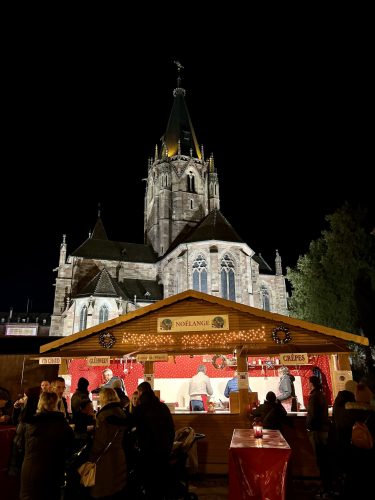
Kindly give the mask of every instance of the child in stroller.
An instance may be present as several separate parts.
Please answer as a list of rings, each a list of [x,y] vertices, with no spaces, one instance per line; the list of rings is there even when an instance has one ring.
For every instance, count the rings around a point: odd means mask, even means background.
[[[173,499],[194,500],[199,499],[195,493],[189,492],[189,475],[198,470],[198,462],[196,442],[200,439],[205,438],[205,434],[195,433],[194,429],[190,427],[185,427],[178,429],[175,433],[175,438],[170,461],[172,488],[171,490]]]

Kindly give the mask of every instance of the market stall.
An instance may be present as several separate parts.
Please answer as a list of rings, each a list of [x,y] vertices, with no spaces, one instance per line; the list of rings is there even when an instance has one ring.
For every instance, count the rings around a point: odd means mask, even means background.
[[[326,381],[331,400],[339,387],[351,375],[347,357],[349,341],[368,345],[366,338],[261,310],[209,295],[190,290],[62,339],[57,340],[41,348],[41,357],[61,359],[60,373],[70,376],[73,391],[78,375],[88,378],[92,387],[101,383],[100,374],[102,369],[110,365],[115,374],[123,377],[129,395],[134,390],[140,379],[148,380],[156,388],[160,387],[160,398],[171,403],[178,403],[186,411],[173,414],[177,428],[189,425],[207,435],[207,439],[200,443],[200,462],[205,472],[224,472],[227,468],[227,453],[234,428],[248,427],[249,394],[248,387],[257,379],[271,379],[268,386],[262,382],[262,395],[267,387],[274,387],[277,377],[277,366],[284,355],[283,363],[288,362],[293,373],[300,378],[301,393],[300,398],[303,406],[307,391],[307,381],[313,367],[319,368]],[[218,382],[216,393],[221,394],[224,382],[232,376],[233,369],[237,369],[239,382],[238,405],[236,413],[223,410],[212,414],[193,414],[188,411],[186,403],[186,388],[176,394],[168,389],[168,378],[174,386],[177,379],[187,379],[196,373],[196,366],[203,362],[207,366],[209,377],[223,379]],[[170,397],[178,401],[167,401]]]

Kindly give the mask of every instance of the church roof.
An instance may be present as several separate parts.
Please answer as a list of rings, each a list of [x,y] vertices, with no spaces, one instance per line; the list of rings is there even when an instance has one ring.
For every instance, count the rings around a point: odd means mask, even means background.
[[[95,296],[115,297],[124,296],[122,291],[115,280],[111,276],[107,270],[103,268],[83,289],[81,292],[76,295],[76,297]]]
[[[185,90],[179,87],[174,90],[174,100],[170,116],[168,122],[165,134],[162,138],[162,149],[166,145],[168,151],[167,153],[168,157],[172,157],[178,153],[178,146],[180,140],[180,149],[182,155],[190,156],[190,151],[192,148],[193,155],[200,159],[201,155],[200,149],[186,104],[184,96],[185,96]]]
[[[176,238],[166,253],[169,253],[172,249],[176,248],[179,244],[196,242],[210,240],[214,240],[245,243],[244,242],[230,224],[220,211],[215,209],[208,214],[197,226],[191,227],[187,226]]]
[[[196,242],[206,240],[218,240],[244,243],[243,241],[224,216],[219,210],[215,209],[208,214],[193,230],[191,234],[186,238],[185,243]]]
[[[91,238],[95,239],[99,239],[108,240],[107,234],[104,227],[102,220],[100,216],[99,215],[93,231],[91,235]]]
[[[102,239],[88,238],[85,242],[72,253],[72,256],[94,259],[133,262],[154,263],[158,259],[151,246],[142,244],[120,242]]]
[[[123,291],[125,295],[129,300],[133,300],[135,295],[138,301],[152,301],[159,300],[163,299],[163,287],[155,281],[150,280],[128,279],[124,279],[119,285]]]
[[[260,252],[258,255],[254,255],[253,258],[259,265],[259,272],[261,272],[263,274],[273,273],[273,270],[265,260],[261,254]]]

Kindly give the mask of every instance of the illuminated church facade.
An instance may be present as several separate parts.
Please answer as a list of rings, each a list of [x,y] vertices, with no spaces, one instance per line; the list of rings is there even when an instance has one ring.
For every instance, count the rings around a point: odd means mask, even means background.
[[[71,254],[67,254],[67,244],[64,236],[61,246],[55,286],[55,295],[50,334],[66,336],[188,289],[196,290],[269,311],[287,315],[287,294],[280,255],[276,249],[274,270],[239,236],[220,210],[220,197],[219,180],[213,157],[205,158],[203,147],[199,146],[185,101],[185,90],[181,87],[179,77],[177,87],[173,92],[174,100],[166,130],[159,147],[155,147],[155,157],[149,160],[144,205],[144,244],[114,241],[109,239],[99,214],[94,230],[84,242]]]

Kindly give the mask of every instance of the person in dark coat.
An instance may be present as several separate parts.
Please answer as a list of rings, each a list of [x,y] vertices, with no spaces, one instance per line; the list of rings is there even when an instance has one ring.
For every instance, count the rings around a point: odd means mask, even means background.
[[[40,395],[40,387],[37,386],[26,389],[25,394],[25,399],[24,404],[19,415],[16,432],[13,443],[11,462],[9,470],[9,474],[18,476],[20,474],[25,452],[25,439],[27,423],[31,421],[36,414]]]
[[[40,396],[37,413],[26,425],[25,444],[25,454],[22,466],[20,500],[61,500],[61,488],[64,482],[64,474],[65,460],[73,448],[74,435],[62,412],[57,411],[58,395],[53,392],[44,392]]]
[[[345,494],[344,498],[364,498],[368,497],[373,489],[373,478],[375,459],[375,445],[370,449],[360,448],[356,446],[351,442],[352,428],[355,423],[365,423],[372,437],[373,443],[375,443],[375,408],[372,403],[373,395],[371,391],[365,383],[358,383],[355,392],[355,402],[350,401],[345,404],[345,410],[347,414],[347,428],[346,439],[349,439],[349,431],[350,433],[350,441],[345,444],[350,447],[346,457],[348,465],[347,472],[347,478],[345,486]]]
[[[158,399],[148,382],[142,382],[138,387],[139,399],[138,403],[133,413],[140,453],[140,457],[139,469],[142,474],[142,481],[144,486],[147,499],[158,500],[164,498],[169,488],[169,462],[174,440],[175,432],[174,423],[169,408]]]
[[[323,488],[322,494],[328,494],[331,487],[331,469],[329,461],[328,436],[329,428],[328,409],[328,405],[322,390],[319,378],[315,376],[309,377],[310,393],[308,401],[306,423],[309,439],[313,449],[316,459],[317,465],[319,469]]]
[[[85,377],[80,377],[77,384],[77,388],[74,393],[71,399],[72,420],[74,424],[76,415],[80,410],[80,406],[83,400],[89,400],[89,392],[88,390],[89,382]]]
[[[123,438],[127,428],[126,416],[121,408],[119,399],[114,389],[110,388],[105,388],[100,390],[99,397],[99,403],[101,408],[96,417],[96,424],[94,437],[91,451],[89,457],[89,461],[95,462],[101,457],[97,463],[95,484],[90,490],[91,497],[96,498],[124,498],[122,497],[127,481],[127,466],[123,444]],[[104,449],[111,443],[106,452]]]
[[[266,396],[266,401],[257,408],[252,411],[253,416],[260,417],[263,423],[263,427],[267,429],[275,429],[280,430],[287,414],[286,410],[277,398],[274,392],[269,391]]]

